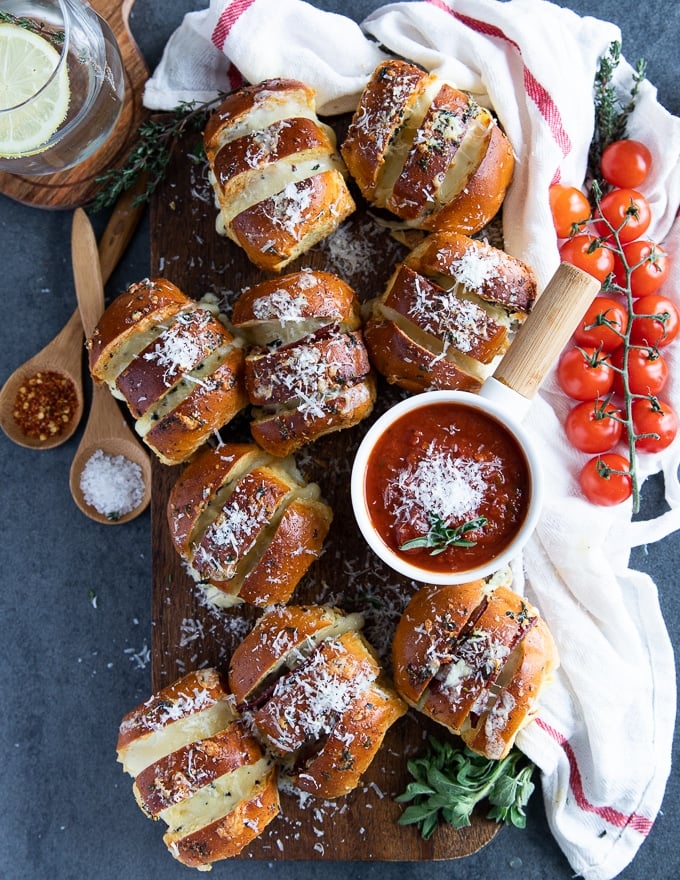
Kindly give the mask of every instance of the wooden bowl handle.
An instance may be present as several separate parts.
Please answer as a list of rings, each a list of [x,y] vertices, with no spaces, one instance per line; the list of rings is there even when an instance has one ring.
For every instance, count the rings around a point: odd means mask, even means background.
[[[588,306],[600,290],[600,282],[592,276],[569,264],[562,262],[532,309],[494,373],[495,379],[527,398],[532,398],[574,331]]]

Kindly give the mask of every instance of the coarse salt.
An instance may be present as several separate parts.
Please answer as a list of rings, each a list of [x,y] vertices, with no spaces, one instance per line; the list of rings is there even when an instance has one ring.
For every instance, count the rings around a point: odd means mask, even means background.
[[[85,502],[99,513],[110,519],[118,519],[139,506],[143,500],[145,487],[140,466],[122,455],[112,456],[105,453],[101,449],[97,449],[86,462],[81,475],[80,486]]]

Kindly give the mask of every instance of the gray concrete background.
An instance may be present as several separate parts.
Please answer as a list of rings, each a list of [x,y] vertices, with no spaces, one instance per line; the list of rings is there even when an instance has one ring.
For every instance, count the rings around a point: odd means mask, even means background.
[[[0,805],[0,878],[11,880],[143,880],[191,876],[188,870],[172,861],[161,841],[162,830],[142,816],[132,797],[129,781],[115,761],[116,731],[122,715],[150,694],[148,647],[150,643],[150,513],[128,525],[106,530],[80,515],[68,492],[68,471],[80,434],[56,451],[37,453],[14,446],[0,433],[0,492],[2,612],[0,753],[3,766]],[[0,195],[0,301],[5,309],[0,325],[0,381],[56,334],[73,310],[75,302],[70,269],[70,212],[51,212],[25,207]],[[540,794],[531,801],[526,831],[504,828],[482,852],[456,862],[422,863],[250,862],[242,859],[218,865],[212,874],[239,880],[277,875],[278,880],[337,880],[356,877],[385,880],[432,880],[523,876],[524,880],[568,880],[573,874],[547,829]],[[623,52],[631,62],[641,55],[648,60],[648,77],[658,88],[660,101],[675,114],[680,113],[678,78],[680,10],[675,0],[585,2],[574,0],[565,4],[581,13],[615,21],[623,28]],[[632,865],[619,875],[627,880],[680,877],[676,822],[680,819],[680,786],[676,771],[669,782],[661,815]],[[166,40],[187,10],[208,5],[200,0],[136,0],[130,19],[132,30],[151,68],[157,63]],[[675,644],[680,632],[680,607],[676,587],[680,540],[676,534],[658,545],[634,551],[633,565],[650,571],[659,586],[663,610]],[[149,231],[147,217],[108,286],[110,296],[149,273]],[[359,20],[381,3],[316,1],[317,7],[344,12]],[[644,512],[660,509],[662,494],[658,481],[644,486]],[[98,233],[103,229],[106,216],[94,219]]]

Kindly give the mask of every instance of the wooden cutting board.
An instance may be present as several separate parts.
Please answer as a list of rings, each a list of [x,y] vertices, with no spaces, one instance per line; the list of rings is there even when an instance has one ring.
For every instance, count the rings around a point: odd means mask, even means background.
[[[315,802],[302,808],[292,796],[282,795],[282,812],[262,836],[245,850],[242,857],[261,859],[410,860],[450,859],[468,855],[488,844],[500,827],[476,815],[471,827],[461,830],[442,828],[426,843],[414,827],[401,827],[396,822],[403,808],[393,800],[409,783],[406,760],[424,751],[428,732],[443,737],[447,733],[410,712],[391,728],[379,753],[357,791],[332,804]],[[371,419],[359,426],[321,439],[296,458],[306,478],[318,482],[335,515],[324,553],[298,587],[292,601],[299,603],[331,603],[366,615],[365,635],[388,663],[391,636],[400,613],[417,586],[387,570],[365,544],[355,525],[349,495],[349,475],[354,452]],[[210,292],[222,298],[227,315],[240,290],[267,277],[249,263],[241,250],[215,232],[216,213],[205,167],[186,158],[196,144],[186,144],[176,151],[166,184],[153,197],[151,211],[151,275],[166,277],[195,299]],[[172,546],[166,520],[167,495],[182,469],[154,464],[152,507],[153,587],[152,684],[154,692],[194,668],[213,664],[225,670],[233,648],[252,625],[258,613],[243,606],[221,613],[206,607]],[[364,301],[382,290],[394,264],[406,252],[374,221],[358,199],[359,209],[340,231],[290,268],[323,268],[343,276]],[[246,421],[228,426],[222,433],[223,440],[250,440]],[[395,393],[382,384],[375,416],[395,399]]]
[[[110,137],[92,156],[74,168],[55,174],[36,176],[14,175],[0,170],[0,192],[17,201],[31,206],[55,209],[71,209],[90,202],[100,188],[95,178],[110,167],[121,165],[137,137],[137,131],[146,114],[142,104],[142,90],[149,73],[146,63],[129,29],[128,18],[135,0],[90,0],[90,4],[101,17],[107,21],[117,41],[121,53],[125,76],[125,96],[120,116]]]

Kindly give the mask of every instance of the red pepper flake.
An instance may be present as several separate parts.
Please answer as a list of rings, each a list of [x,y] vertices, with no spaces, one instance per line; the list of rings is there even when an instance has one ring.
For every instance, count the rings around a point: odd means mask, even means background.
[[[25,379],[19,388],[14,402],[13,413],[14,420],[25,436],[43,441],[62,434],[74,419],[78,405],[76,388],[70,378],[56,371],[39,371]]]

